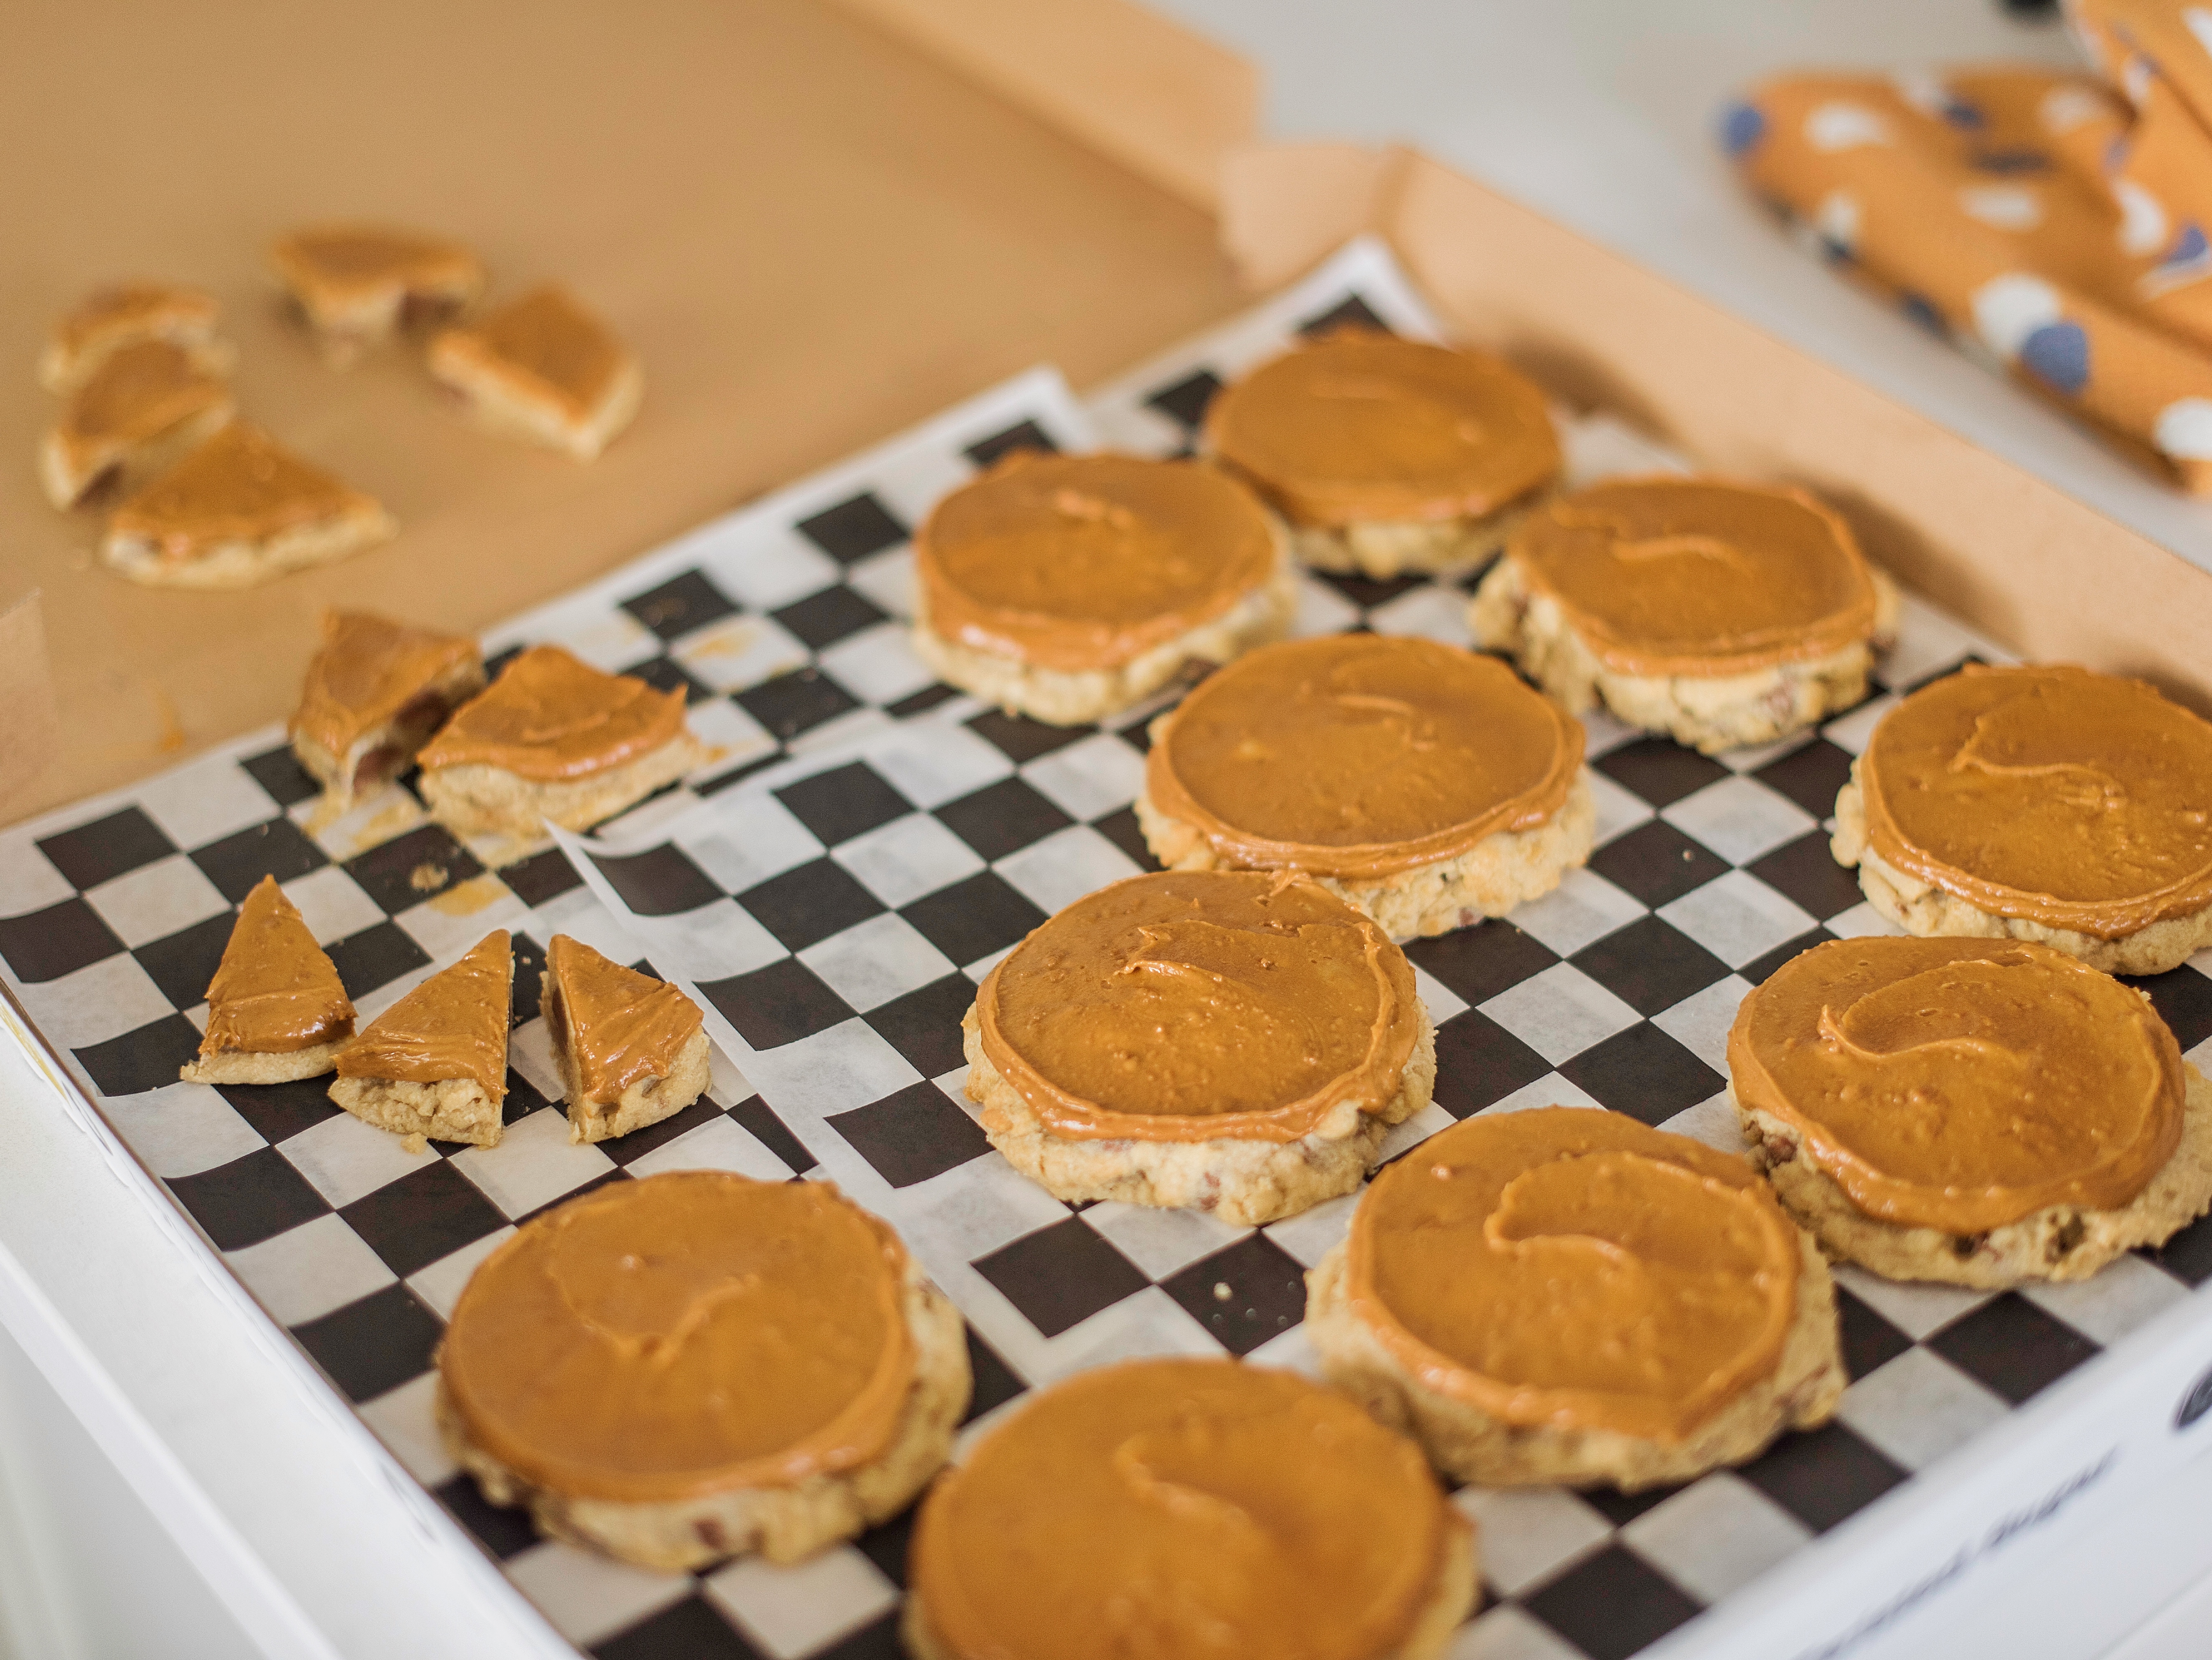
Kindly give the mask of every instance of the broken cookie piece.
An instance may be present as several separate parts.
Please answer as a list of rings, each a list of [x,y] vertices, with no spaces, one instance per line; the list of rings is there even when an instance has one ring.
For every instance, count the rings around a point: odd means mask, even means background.
[[[342,223],[302,228],[279,238],[269,249],[270,265],[297,303],[333,367],[343,367],[369,348],[386,344],[404,329],[447,321],[473,301],[484,286],[484,268],[473,252],[459,243],[388,227]]]
[[[115,350],[70,394],[59,419],[43,441],[40,453],[40,479],[51,504],[66,511],[97,491],[119,487],[127,489],[175,462],[229,422],[236,410],[218,355],[204,347],[183,347],[162,339],[143,339]]]
[[[428,368],[435,379],[461,398],[474,420],[491,430],[560,449],[580,459],[592,459],[633,419],[641,397],[642,376],[637,360],[603,322],[557,286],[546,286],[503,307],[470,327],[447,330],[431,346]]]
[[[316,1077],[331,1070],[337,1052],[353,1035],[356,1012],[334,966],[273,876],[265,876],[246,896],[208,992],[209,1019],[197,1057],[179,1069],[184,1081],[219,1085],[273,1084]]]
[[[509,934],[500,929],[488,935],[454,964],[426,981],[392,1006],[337,1055],[330,1098],[362,1122],[401,1135],[496,1146],[502,1131],[513,968]]]
[[[334,561],[392,536],[398,526],[380,503],[285,449],[259,428],[234,420],[116,510],[101,549],[106,563],[130,579],[151,585],[210,588],[243,587],[264,581],[292,569]]]
[[[668,1118],[692,1104],[708,1085],[708,1047],[699,1008],[672,984],[612,961],[571,936],[556,933],[550,943],[540,1001],[565,1092],[571,1143],[595,1142],[617,1137]]]
[[[212,339],[218,307],[214,298],[199,290],[170,284],[136,281],[96,289],[58,321],[40,362],[40,381],[51,392],[67,392],[83,382],[111,353],[138,341],[161,340],[181,348],[226,354]]]
[[[341,812],[400,773],[458,706],[483,690],[486,679],[480,651],[474,639],[417,629],[367,612],[326,611],[322,619],[323,645],[307,667],[301,702],[288,727],[294,753]]]

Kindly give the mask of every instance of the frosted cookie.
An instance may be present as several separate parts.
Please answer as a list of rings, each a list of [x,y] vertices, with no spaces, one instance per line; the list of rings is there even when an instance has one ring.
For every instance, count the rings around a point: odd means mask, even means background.
[[[422,746],[460,704],[483,690],[486,676],[476,641],[416,629],[367,612],[325,611],[322,621],[323,645],[308,666],[299,704],[287,728],[295,756],[338,806],[344,808],[405,769]]]
[[[1353,1189],[1378,1157],[1385,1132],[1430,1104],[1435,1073],[1434,1033],[1404,953],[1364,915],[1313,884],[1268,873],[1207,872],[1131,877],[1073,903],[1036,929],[986,976],[963,1024],[969,1098],[978,1103],[987,1138],[1012,1164],[1059,1199],[1205,1209],[1240,1227],[1269,1222]]]
[[[901,1511],[945,1462],[972,1384],[959,1314],[918,1269],[890,1228],[821,1182],[764,1183],[720,1171],[687,1171],[613,1183],[531,1221],[477,1268],[456,1304],[437,1356],[437,1417],[447,1449],[495,1505],[526,1506],[538,1531],[659,1572],[689,1571],[731,1555],[757,1552],[780,1564],[798,1560]]]
[[[339,1107],[366,1122],[404,1136],[496,1146],[503,1129],[513,965],[509,934],[501,929],[489,933],[459,961],[404,995],[337,1054],[330,1097]]]
[[[418,756],[422,797],[434,817],[459,832],[538,836],[548,824],[584,830],[674,781],[702,761],[706,751],[684,725],[685,696],[681,690],[662,693],[636,677],[601,673],[558,647],[538,646],[514,659],[486,691],[463,705]]]
[[[542,980],[541,1005],[564,1091],[571,1143],[597,1142],[663,1121],[692,1104],[708,1085],[708,1047],[700,1009],[672,985],[618,964],[568,935],[553,937]]]
[[[1678,1481],[1757,1456],[1784,1427],[1812,1428],[1832,1417],[1845,1384],[1832,1284],[1822,1256],[1747,1162],[1610,1111],[1558,1107],[1475,1116],[1434,1135],[1384,1171],[1361,1198],[1346,1238],[1310,1272],[1305,1329],[1328,1375],[1390,1425],[1407,1426],[1441,1470],[1488,1486],[1613,1484],[1627,1490]]]
[[[295,569],[335,561],[392,536],[398,527],[380,503],[281,447],[260,429],[234,419],[114,512],[101,548],[104,561],[125,576],[148,585],[229,589],[252,586]]]
[[[1267,362],[1217,393],[1206,413],[1202,439],[1209,453],[1253,484],[1291,525],[1293,551],[1308,566],[1381,578],[1474,564],[1494,553],[1521,513],[1559,474],[1563,459],[1541,390],[1495,355],[1422,344],[1368,330],[1336,331]]]
[[[2212,815],[2207,815],[2207,779],[2212,779],[2212,725],[2139,682],[2065,666],[1969,667],[1908,696],[1877,724],[1837,800],[1832,851],[1839,864],[1858,866],[1861,888],[1877,912],[1914,935],[2015,938],[2050,945],[2110,974],[2152,975],[2172,969],[2212,941]]]
[[[179,1069],[184,1081],[224,1085],[279,1083],[319,1076],[331,1070],[338,1051],[354,1034],[355,1011],[335,968],[273,876],[265,876],[246,896],[208,992],[209,1018],[197,1057]]]
[[[2084,1280],[2130,1248],[2159,1244],[2212,1206],[2212,1085],[2182,1060],[2175,1038],[2142,994],[2057,951],[2025,941],[1872,937],[1826,942],[1790,961],[1745,998],[1729,1038],[1728,1061],[1737,1115],[1783,1205],[1835,1256],[1887,1276],[1998,1289],[2033,1280]]]
[[[902,1636],[915,1660],[1121,1660],[1121,1657],[1297,1656],[1301,1660],[1438,1660],[1475,1603],[1477,1579],[1474,1529],[1446,1499],[1413,1444],[1375,1423],[1340,1395],[1285,1371],[1219,1360],[1140,1360],[1082,1372],[1034,1395],[988,1435],[928,1494],[915,1525]]]
[[[1224,663],[1258,643],[1282,637],[1296,605],[1295,584],[1281,528],[1245,487],[1204,464],[1105,454],[1066,457],[1018,453],[938,502],[915,536],[915,651],[941,679],[1013,711],[1060,726],[1095,721],[1159,690],[1192,662]]]
[[[191,353],[219,353],[212,335],[219,308],[214,298],[198,290],[171,284],[131,283],[97,289],[58,321],[39,364],[40,382],[50,391],[66,393],[79,384],[112,352],[138,341],[161,340]]]
[[[302,228],[276,239],[269,250],[269,264],[317,336],[326,357],[334,366],[349,362],[365,349],[386,344],[407,327],[428,325],[450,318],[472,302],[484,285],[484,271],[476,254],[458,243],[382,226],[336,224]]]
[[[592,460],[632,421],[642,396],[642,374],[636,358],[603,322],[559,287],[548,286],[508,304],[470,326],[445,331],[432,344],[428,364],[434,377],[461,400],[472,418],[486,429],[562,450],[578,459]]]
[[[98,491],[128,489],[172,464],[231,420],[235,407],[217,355],[204,348],[185,348],[161,339],[144,339],[113,350],[70,392],[60,417],[42,441],[39,459],[41,482],[52,505],[65,510]]]
[[[1709,753],[1787,737],[1864,699],[1873,654],[1894,638],[1899,605],[1895,587],[1866,562],[1847,523],[1805,491],[1690,477],[1647,477],[1610,482],[1543,503],[1521,521],[1472,602],[1470,625],[1480,645],[1511,655],[1531,678],[1576,714],[1602,704],[1621,721]]]
[[[1556,888],[1565,868],[1583,865],[1593,844],[1595,810],[1582,762],[1585,737],[1582,727],[1495,660],[1423,639],[1353,634],[1267,647],[1210,677],[1154,725],[1137,816],[1149,848],[1170,869],[1249,868],[1294,871],[1314,879],[1371,916],[1394,939],[1434,934],[1498,915]]]

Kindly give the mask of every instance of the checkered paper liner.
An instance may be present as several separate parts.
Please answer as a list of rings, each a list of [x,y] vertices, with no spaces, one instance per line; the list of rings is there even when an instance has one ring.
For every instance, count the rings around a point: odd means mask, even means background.
[[[1436,322],[1379,247],[1358,244],[1297,288],[1076,406],[1051,374],[1028,375],[851,463],[730,516],[494,635],[493,648],[548,638],[691,693],[694,725],[732,753],[610,827],[492,873],[398,787],[331,825],[272,731],[110,797],[0,836],[0,957],[9,987],[122,1140],[394,1455],[565,1638],[601,1657],[892,1656],[910,1517],[791,1570],[743,1560],[701,1576],[651,1575],[536,1538],[520,1513],[489,1507],[436,1444],[428,1365],[446,1316],[475,1264],[534,1213],[605,1182],[684,1167],[827,1179],[890,1221],[967,1318],[977,1389],[963,1445],[1027,1389],[1087,1365],[1153,1353],[1231,1354],[1312,1371],[1301,1276],[1344,1232],[1352,1198],[1255,1231],[1194,1213],[1055,1201],[991,1152],[963,1092],[959,1019],[991,964],[1054,909],[1150,863],[1133,819],[1151,708],[1074,731],[1013,719],[931,684],[904,644],[908,527],[939,492],[1012,441],[1183,450],[1212,388],[1302,331],[1352,316],[1430,336]],[[1734,1148],[1722,1045],[1740,996],[1784,960],[1820,939],[1887,929],[1828,853],[1825,821],[1853,754],[1896,693],[1993,648],[1911,602],[1874,699],[1810,738],[1708,759],[1595,716],[1588,722],[1600,842],[1588,867],[1513,916],[1408,947],[1438,1036],[1437,1101],[1386,1144],[1394,1157],[1461,1117],[1555,1102],[1593,1104]],[[1837,1422],[1678,1489],[1641,1494],[1461,1491],[1455,1500],[1481,1523],[1486,1599],[1454,1654],[1623,1657],[1672,1633],[2212,1278],[2212,1225],[2077,1286],[1989,1296],[1838,1274],[1849,1389]],[[326,944],[366,1020],[495,925],[514,930],[519,962],[507,1134],[499,1148],[405,1149],[331,1105],[324,1084],[213,1088],[174,1081],[205,1018],[201,995],[244,892],[271,872]],[[558,931],[676,981],[702,1007],[717,1049],[709,1094],[670,1122],[598,1146],[570,1146],[536,989],[545,946]],[[1420,634],[1464,644],[1468,580],[1382,581],[1307,575],[1297,629]],[[2142,983],[2195,1060],[2212,1059],[2212,958]],[[1568,423],[1571,469],[1583,478],[1671,463],[1602,416]]]

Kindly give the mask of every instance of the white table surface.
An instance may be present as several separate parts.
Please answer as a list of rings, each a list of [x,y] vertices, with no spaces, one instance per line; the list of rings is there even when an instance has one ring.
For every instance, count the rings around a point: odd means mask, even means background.
[[[0,1660],[106,1660],[106,1656],[468,1657],[480,1660],[562,1653],[550,1632],[501,1592],[490,1566],[423,1529],[419,1505],[362,1446],[352,1420],[227,1283],[172,1247],[154,1203],[113,1165],[10,1042],[0,1041]],[[1269,74],[1277,134],[1409,140],[1854,374],[2209,568],[2212,512],[2149,483],[2064,423],[1833,280],[1748,207],[1709,142],[1712,112],[1730,89],[1774,67],[2014,56],[2064,62],[2071,50],[2057,27],[2011,23],[1987,0],[1155,0],[1163,9],[1250,53]],[[2203,1653],[2212,1616],[2212,1468],[2203,1460],[2115,1516],[1975,1621],[1972,1650],[2027,1659],[2175,1660]],[[1929,1654],[1962,1652],[1959,1631],[1931,1627]]]

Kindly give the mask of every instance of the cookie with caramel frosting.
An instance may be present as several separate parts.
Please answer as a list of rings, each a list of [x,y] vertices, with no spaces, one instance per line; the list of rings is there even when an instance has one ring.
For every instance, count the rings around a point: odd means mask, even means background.
[[[434,816],[460,833],[535,837],[550,824],[572,830],[586,829],[679,778],[704,759],[705,749],[685,727],[684,692],[661,692],[637,677],[604,673],[558,647],[538,645],[513,659],[488,689],[459,708],[418,756],[422,797]]]
[[[1036,719],[1064,725],[1091,722],[1152,694],[1194,664],[1221,663],[1284,633],[1296,605],[1295,586],[1282,527],[1246,487],[1208,465],[1109,453],[1064,457],[1018,451],[937,503],[915,535],[915,652],[946,682]]]
[[[617,1137],[665,1119],[691,1105],[708,1085],[708,1046],[699,1008],[673,985],[611,960],[569,935],[556,934],[550,944],[540,1000],[564,1091],[571,1143],[593,1142]]]
[[[246,895],[208,992],[209,1018],[197,1057],[179,1070],[184,1081],[224,1085],[278,1083],[319,1076],[331,1070],[337,1053],[354,1034],[355,1010],[332,963],[273,876],[266,876]]]
[[[1252,484],[1291,525],[1294,551],[1307,565],[1382,579],[1472,564],[1493,554],[1523,510],[1556,480],[1563,459],[1542,390],[1498,356],[1484,351],[1446,348],[1358,328],[1334,331],[1261,365],[1216,394],[1206,411],[1202,436],[1206,451]]]
[[[42,442],[40,455],[40,478],[52,505],[66,510],[92,496],[125,490],[172,463],[231,420],[234,408],[221,355],[205,348],[187,348],[161,338],[146,338],[112,350],[69,394],[58,420]]]
[[[548,285],[505,306],[469,326],[447,330],[433,341],[428,359],[430,372],[480,425],[494,432],[557,448],[582,461],[594,459],[635,417],[644,385],[638,359],[605,323],[558,285]]]
[[[339,1107],[371,1124],[405,1137],[497,1146],[501,1137],[512,1001],[513,958],[509,934],[496,929],[459,960],[398,999],[338,1054],[330,1097]]]
[[[1237,1225],[1259,1225],[1352,1189],[1377,1158],[1385,1132],[1429,1104],[1435,1072],[1433,1031],[1404,953],[1366,916],[1313,883],[1270,873],[1190,872],[1131,877],[1072,903],[1036,930],[985,977],[963,1028],[970,1068],[965,1085],[989,1140],[1017,1168],[1061,1199],[1206,1209]]]
[[[471,304],[484,287],[485,273],[477,256],[461,244],[413,231],[363,223],[337,223],[305,228],[278,237],[269,248],[269,265],[315,332],[327,360],[337,368],[349,363],[365,349],[388,342],[406,328],[428,325],[450,318]]]
[[[2159,1244],[2212,1205],[2212,1086],[2182,1059],[2175,1037],[2143,994],[2057,951],[2027,940],[1870,937],[1826,942],[1790,960],[1744,999],[1729,1039],[1728,1059],[1736,1110],[1778,1197],[1833,1256],[1890,1276],[1996,1289],[2033,1280],[2085,1280],[2127,1250]]]
[[[1408,1426],[1442,1470],[1484,1485],[1611,1483],[1629,1489],[1680,1481],[1757,1456],[1784,1427],[1811,1428],[1832,1416],[1844,1384],[1832,1281],[1822,1257],[1747,1161],[1611,1111],[1554,1107],[1477,1116],[1437,1134],[1384,1171],[1361,1197],[1347,1236],[1310,1274],[1306,1329],[1330,1379],[1360,1398],[1386,1422]]]
[[[286,448],[252,423],[234,419],[118,508],[112,516],[101,550],[106,562],[125,576],[148,585],[217,589],[252,586],[293,570],[342,558],[394,535],[397,526],[380,503]]]
[[[369,612],[325,611],[322,621],[322,646],[307,668],[300,702],[287,727],[295,755],[337,805],[349,806],[401,772],[459,705],[483,690],[484,672],[481,653],[474,639],[410,627]]]
[[[2167,971],[2212,941],[2212,818],[2204,782],[2212,774],[2212,725],[2142,682],[2065,666],[1972,666],[1911,693],[1876,725],[1837,800],[1833,853],[1840,864],[1858,866],[1863,891],[1879,913],[1914,935],[2005,937],[2047,944],[2106,972],[2143,976]]]
[[[1051,1385],[1022,1403],[930,1492],[915,1527],[902,1637],[916,1660],[1112,1660],[1137,1653],[1163,1660],[1296,1655],[1303,1660],[1439,1660],[1476,1600],[1475,1539],[1408,1439],[1365,1417],[1350,1400],[1287,1371],[1218,1359],[1157,1359],[1091,1370]]]
[[[779,1563],[798,1560],[902,1511],[945,1462],[971,1387],[963,1323],[888,1226],[823,1183],[772,1183],[696,1170],[614,1183],[533,1219],[478,1266],[458,1300],[439,1353],[436,1414],[447,1450],[494,1504],[526,1506],[538,1530],[655,1571],[679,1572],[756,1551]]]
[[[1402,940],[1468,925],[1553,890],[1565,869],[1587,860],[1595,827],[1579,724],[1495,660],[1422,638],[1353,634],[1280,644],[1259,650],[1210,677],[1154,725],[1137,816],[1151,851],[1169,869],[1255,869],[1293,872],[1322,884]]]
[[[1864,699],[1873,654],[1893,639],[1899,601],[1893,583],[1866,561],[1847,522],[1807,491],[1698,477],[1660,476],[1611,480],[1542,503],[1516,527],[1503,557],[1485,577],[1469,614],[1478,643],[1506,654],[1569,710],[1579,714],[1601,704],[1620,720],[1708,752],[1787,737]]]
[[[95,289],[57,322],[40,362],[40,382],[50,391],[65,393],[73,390],[112,352],[139,341],[160,340],[194,354],[219,353],[213,333],[219,310],[216,301],[204,291],[173,284],[136,281]]]

